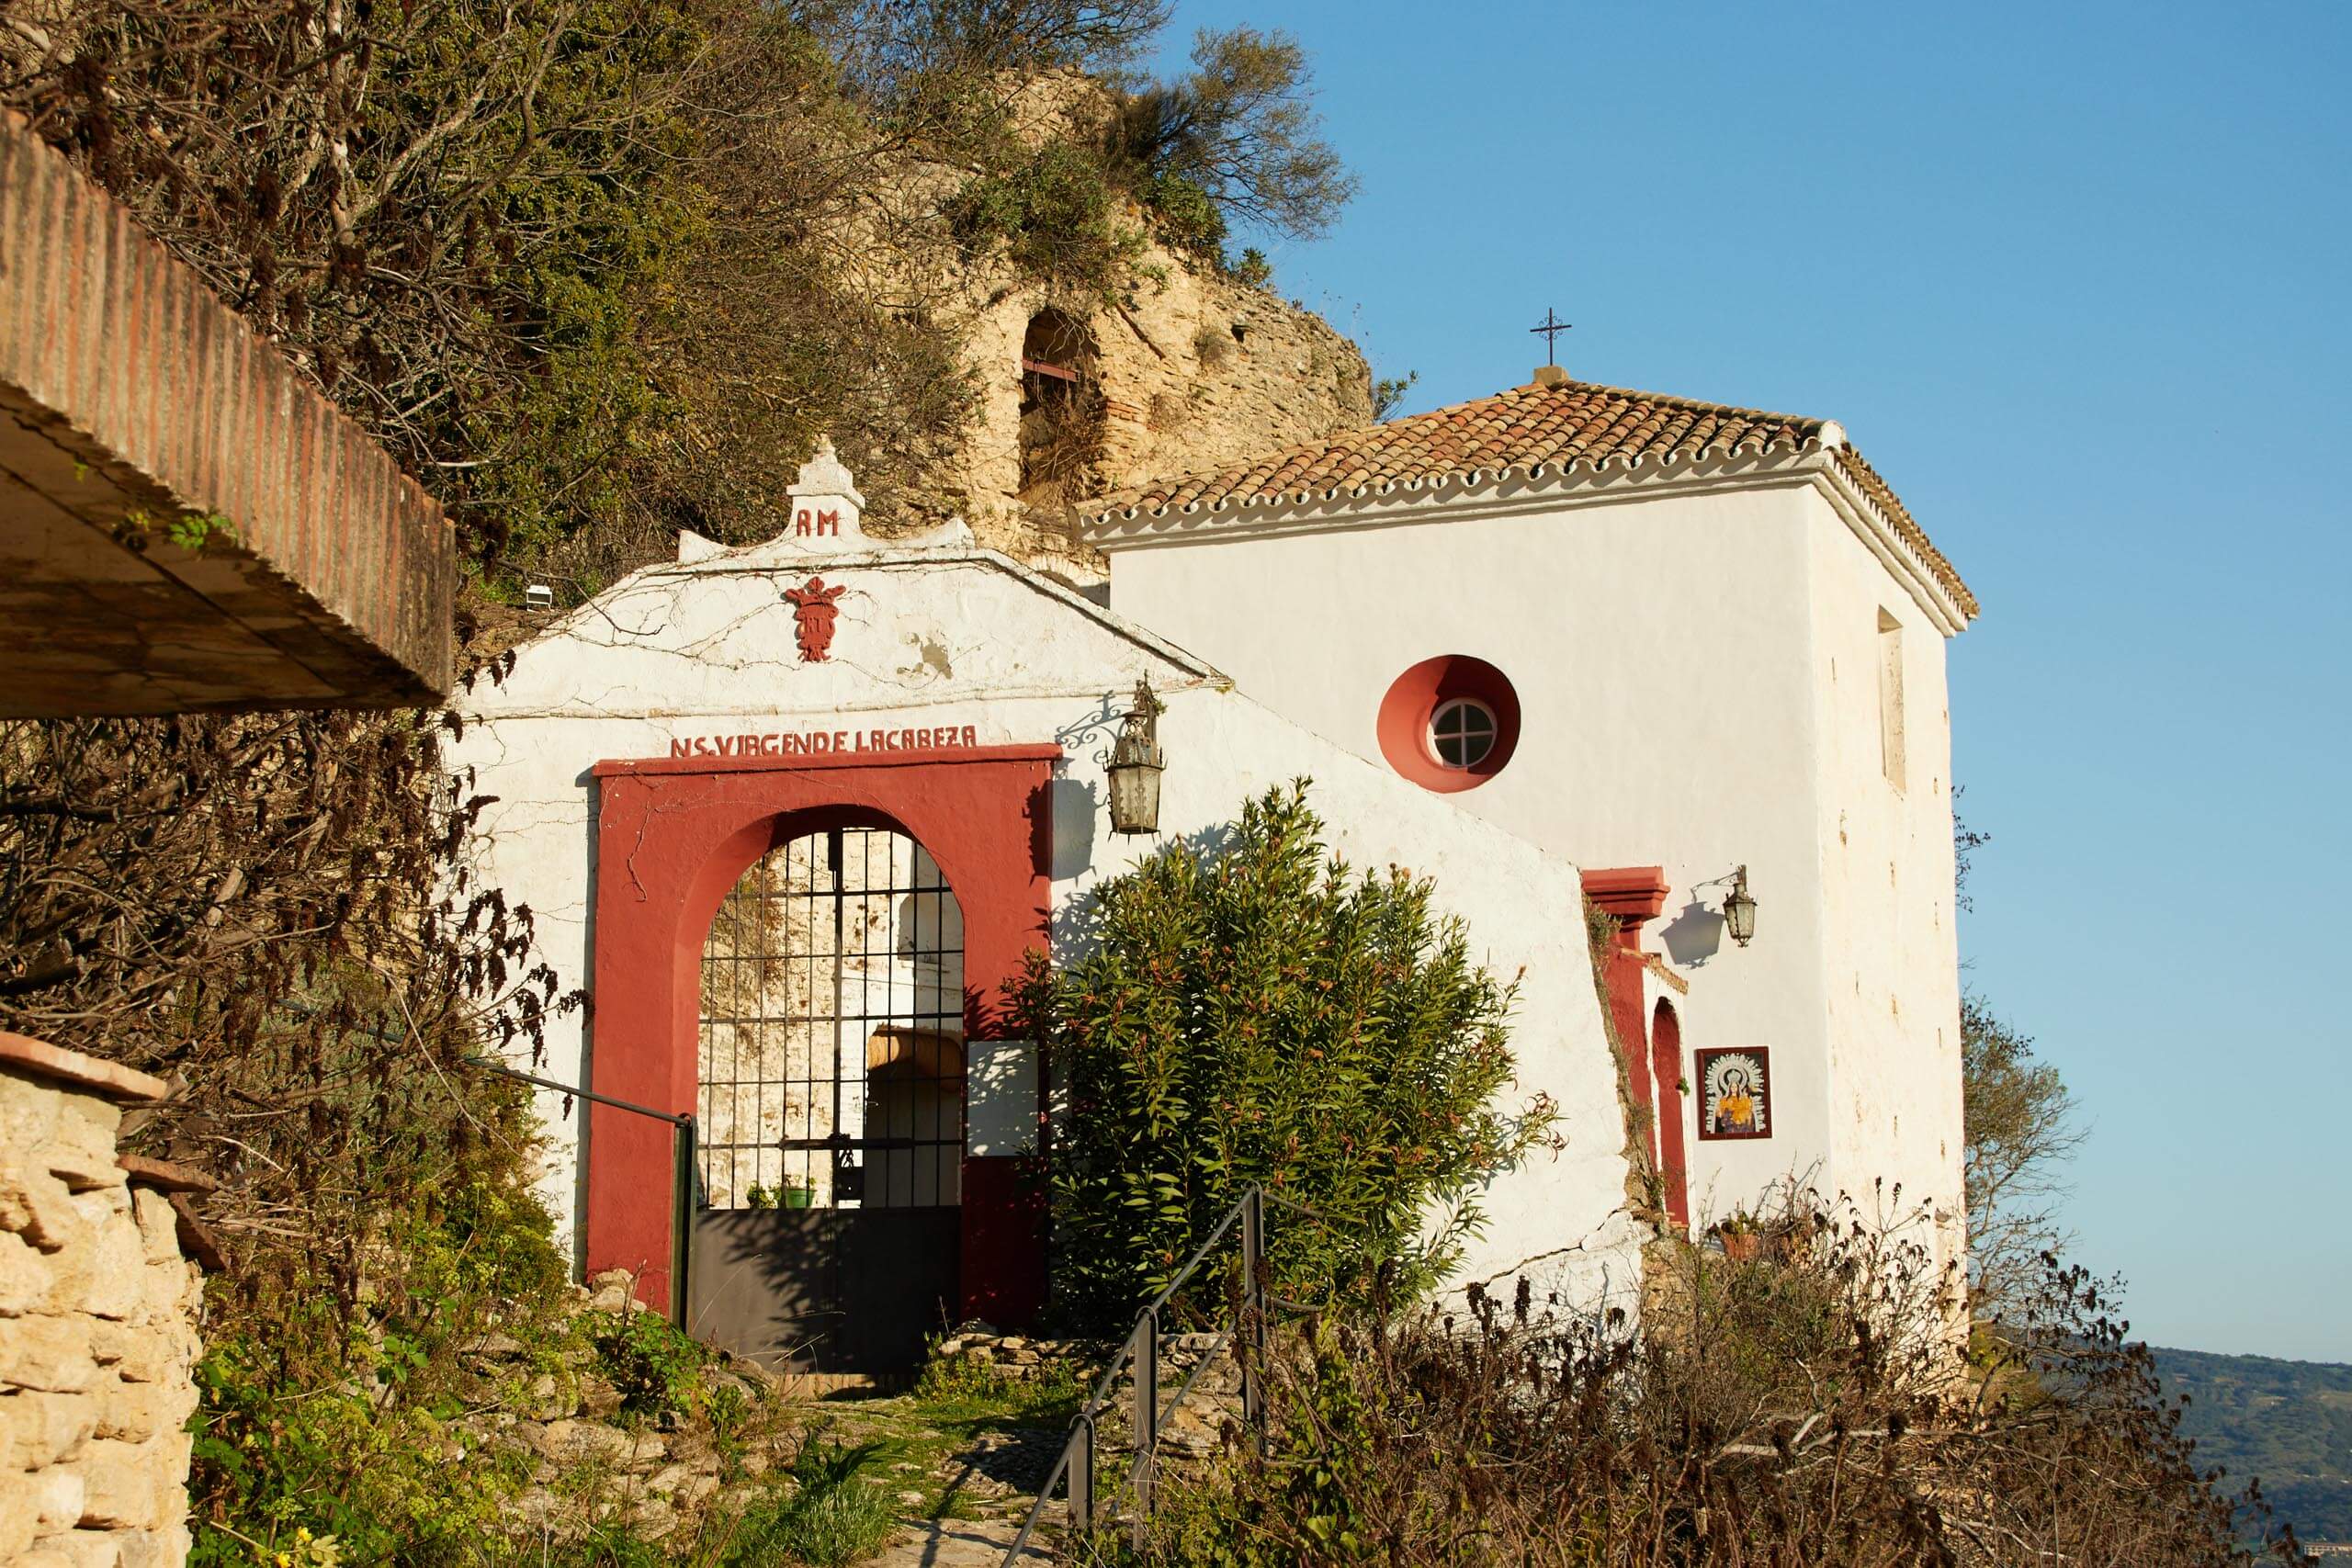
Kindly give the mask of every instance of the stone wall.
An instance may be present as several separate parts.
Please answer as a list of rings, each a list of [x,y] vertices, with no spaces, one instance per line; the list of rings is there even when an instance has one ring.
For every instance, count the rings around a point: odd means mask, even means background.
[[[116,1144],[125,1106],[161,1099],[166,1086],[153,1077],[22,1037],[0,1033],[0,1562],[30,1568],[169,1568],[187,1557],[186,1486],[191,1442],[184,1428],[198,1402],[192,1375],[202,1277],[180,1251],[178,1212],[153,1173],[175,1185],[169,1167],[135,1179],[119,1164]]]

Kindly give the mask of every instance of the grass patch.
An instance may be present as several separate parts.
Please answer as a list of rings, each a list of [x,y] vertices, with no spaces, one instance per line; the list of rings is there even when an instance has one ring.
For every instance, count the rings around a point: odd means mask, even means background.
[[[984,1519],[1026,1507],[1026,1497],[1005,1495],[974,1474],[967,1456],[993,1434],[1019,1432],[1060,1435],[1074,1418],[1090,1385],[1081,1366],[1044,1368],[1037,1382],[1017,1377],[988,1363],[942,1358],[927,1366],[914,1390],[907,1394],[842,1402],[829,1406],[824,1427],[808,1438],[813,1465],[820,1453],[854,1453],[884,1511],[903,1517]],[[783,1512],[782,1506],[757,1505],[736,1532],[741,1540],[752,1540],[754,1525]]]
[[[968,1424],[975,1433],[990,1426],[1017,1427],[1066,1425],[1075,1419],[1088,1389],[1077,1368],[1067,1360],[1050,1364],[1035,1378],[1015,1377],[994,1366],[967,1357],[934,1358],[923,1369],[911,1393],[914,1413],[936,1423]]]
[[[870,1442],[850,1447],[812,1437],[791,1468],[797,1488],[788,1495],[774,1495],[751,1508],[737,1527],[722,1562],[729,1568],[752,1568],[786,1561],[819,1568],[843,1568],[877,1552],[896,1528],[896,1514],[884,1490],[863,1473],[883,1450],[881,1444]]]

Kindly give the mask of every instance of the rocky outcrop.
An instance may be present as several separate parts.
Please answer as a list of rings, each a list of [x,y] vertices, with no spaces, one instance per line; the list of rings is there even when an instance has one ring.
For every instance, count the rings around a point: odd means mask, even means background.
[[[0,1561],[28,1568],[175,1568],[188,1555],[186,1491],[191,1443],[184,1427],[195,1407],[201,1275],[181,1252],[182,1213],[164,1187],[201,1185],[201,1179],[148,1161],[134,1179],[117,1157],[124,1106],[162,1099],[166,1086],[151,1077],[19,1036],[0,1034]]]
[[[1219,468],[1374,422],[1372,373],[1358,346],[1312,310],[1222,268],[1214,259],[1160,243],[1151,217],[1133,202],[1115,198],[1115,225],[1140,242],[1109,294],[1084,284],[1046,282],[1024,270],[1004,245],[956,237],[944,215],[971,170],[910,159],[899,165],[877,210],[859,209],[829,241],[866,295],[898,300],[954,333],[978,401],[955,449],[924,465],[924,482],[969,522],[979,542],[1080,584],[1102,581],[1104,562],[1077,534],[1085,501],[1158,478]],[[1029,81],[1009,96],[1006,111],[1017,137],[1033,147],[1055,137],[1093,138],[1111,108],[1104,87],[1068,72]],[[1039,483],[1035,455],[1043,421],[1065,400],[1085,424],[1073,469],[1059,481]]]
[[[1100,558],[1076,536],[1083,500],[1162,477],[1225,467],[1372,422],[1371,371],[1358,348],[1316,314],[1207,265],[1155,246],[1145,255],[1146,278],[1128,302],[1106,306],[1001,280],[965,328],[965,353],[982,393],[959,467],[979,541],[1087,581],[1102,577]],[[1022,371],[1023,341],[1041,311],[1059,310],[1080,327],[1091,354],[1083,369],[1099,401],[1099,438],[1081,484],[1060,495],[1023,492],[1023,413],[1036,379]]]

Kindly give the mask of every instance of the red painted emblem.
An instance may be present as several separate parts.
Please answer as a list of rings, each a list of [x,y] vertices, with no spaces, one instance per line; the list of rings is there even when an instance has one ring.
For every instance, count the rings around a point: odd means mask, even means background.
[[[838,614],[835,602],[845,590],[845,584],[827,588],[820,578],[812,576],[803,587],[785,590],[783,597],[795,606],[798,646],[804,662],[827,661]]]

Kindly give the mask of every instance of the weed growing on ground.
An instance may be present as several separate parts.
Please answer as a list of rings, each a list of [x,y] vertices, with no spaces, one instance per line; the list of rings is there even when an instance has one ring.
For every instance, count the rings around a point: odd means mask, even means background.
[[[728,1568],[763,1568],[781,1561],[805,1564],[809,1568],[843,1568],[876,1552],[896,1528],[896,1514],[881,1486],[863,1473],[878,1456],[880,1445],[868,1443],[851,1448],[814,1435],[803,1447],[790,1472],[797,1485],[790,1494],[772,1493],[750,1508],[735,1528],[720,1562]]]
[[[1056,1361],[1040,1368],[1035,1377],[1015,1376],[991,1364],[969,1357],[934,1357],[924,1365],[911,1392],[914,1402],[924,1414],[935,1419],[981,1424],[994,1417],[1008,1425],[1042,1425],[1066,1422],[1075,1416],[1086,1392],[1079,1365],[1068,1360]]]
[[[659,1313],[626,1310],[618,1314],[596,1313],[588,1317],[588,1334],[603,1371],[622,1396],[621,1416],[638,1421],[656,1419],[667,1413],[689,1417],[701,1412],[707,1393],[698,1376],[710,1354],[693,1338],[672,1326]]]

